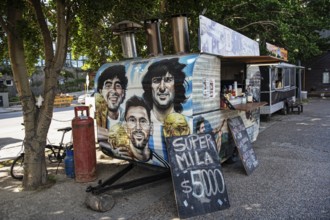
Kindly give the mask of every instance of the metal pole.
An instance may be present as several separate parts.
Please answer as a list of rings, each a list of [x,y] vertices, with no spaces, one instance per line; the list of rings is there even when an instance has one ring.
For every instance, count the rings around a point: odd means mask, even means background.
[[[301,62],[302,61],[298,60],[298,69],[299,67],[298,74],[298,93],[300,102],[302,102],[301,91],[301,85],[302,87],[301,80],[301,66],[300,68],[301,64]]]

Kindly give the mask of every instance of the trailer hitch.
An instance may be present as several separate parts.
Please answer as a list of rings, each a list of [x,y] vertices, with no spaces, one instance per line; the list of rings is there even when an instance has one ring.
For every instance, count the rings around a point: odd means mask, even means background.
[[[106,180],[104,182],[101,180],[98,181],[98,185],[94,186],[89,186],[86,188],[86,192],[91,192],[91,193],[96,195],[100,194],[109,190],[120,189],[124,190],[129,189],[153,182],[170,177],[171,176],[170,169],[166,169],[166,170],[154,175],[139,178],[125,182],[121,183],[115,184],[114,183],[127,173],[134,168],[135,164],[131,163],[130,163],[122,170],[116,173]]]

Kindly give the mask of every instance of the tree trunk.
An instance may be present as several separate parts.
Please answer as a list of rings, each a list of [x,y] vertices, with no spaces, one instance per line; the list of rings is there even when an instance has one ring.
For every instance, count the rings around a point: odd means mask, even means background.
[[[34,9],[44,42],[45,62],[45,80],[44,91],[42,95],[44,100],[41,106],[36,106],[36,98],[32,92],[29,84],[28,71],[26,63],[23,37],[24,32],[21,28],[24,20],[22,15],[25,5],[23,0],[7,0],[7,19],[0,18],[0,24],[8,37],[8,48],[14,80],[21,101],[23,113],[23,118],[25,126],[25,135],[24,142],[25,152],[24,169],[23,188],[26,190],[33,190],[43,185],[47,182],[47,174],[45,156],[45,149],[47,136],[53,114],[53,109],[54,101],[57,90],[57,79],[65,60],[67,49],[68,31],[69,21],[72,16],[66,9],[66,1],[60,0],[56,0],[57,27],[56,50],[53,50],[53,43],[51,34],[48,28],[46,19],[43,12],[40,0],[28,0]]]
[[[8,46],[14,80],[22,105],[23,117],[25,128],[24,148],[25,152],[24,169],[23,188],[26,190],[33,190],[41,186],[47,182],[47,176],[45,158],[45,148],[47,136],[53,112],[53,104],[55,96],[57,81],[55,71],[50,69],[45,75],[52,80],[46,79],[45,82],[45,91],[43,96],[45,100],[39,109],[35,104],[35,98],[31,90],[28,79],[28,72],[25,60],[25,53],[22,33],[20,30],[20,23],[22,19],[22,7],[18,7],[22,2],[18,0],[8,4],[8,24],[5,29],[8,36]]]
[[[34,190],[43,185],[47,183],[47,173],[46,169],[44,144],[41,143],[33,140],[29,141],[25,141],[24,145],[25,147],[25,151],[24,164],[25,168],[24,171],[23,186],[24,190]]]
[[[26,190],[33,190],[47,183],[47,176],[45,156],[45,149],[47,136],[53,114],[53,105],[57,88],[57,82],[56,71],[52,68],[48,69],[45,69],[45,75],[46,77],[43,96],[44,101],[39,109],[35,104],[35,101],[27,103],[27,105],[23,103],[23,107],[25,127],[25,141],[24,139],[25,155],[24,165],[25,167],[24,171],[23,188]],[[25,106],[31,105],[31,109],[28,107],[25,110]],[[26,118],[33,118],[31,121]]]

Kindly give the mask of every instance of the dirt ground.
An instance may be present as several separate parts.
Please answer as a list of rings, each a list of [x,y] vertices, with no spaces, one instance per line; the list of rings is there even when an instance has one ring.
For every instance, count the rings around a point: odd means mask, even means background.
[[[260,165],[251,175],[247,176],[241,161],[231,164],[223,164],[222,169],[231,208],[190,218],[195,220],[232,219],[330,219],[330,150],[329,146],[330,120],[330,99],[311,99],[304,107],[303,114],[273,115],[270,121],[261,124],[262,131],[259,135],[257,141],[252,144]],[[65,177],[63,162],[60,166],[58,173],[55,175],[56,165],[49,166],[49,172],[56,183],[50,187],[35,191],[21,191],[21,182],[12,179],[9,174],[9,166],[0,167],[0,220],[70,219],[97,219],[101,220],[114,219],[118,220],[135,219],[160,219],[178,219],[178,215],[172,182],[170,178],[124,191],[118,190],[109,191],[105,194],[114,204],[111,210],[104,212],[99,212],[92,210],[86,206],[85,199],[90,194],[85,191],[89,185],[95,186],[99,179],[105,180],[125,167],[127,163],[122,161],[111,159],[98,152],[97,161],[97,179],[89,183],[77,183],[74,179]],[[159,172],[141,167],[136,167],[121,179],[123,181],[152,174],[160,173]]]
[[[98,151],[97,156],[97,178],[95,181],[86,183],[77,183],[73,178],[68,178],[65,174],[64,163],[60,164],[57,171],[57,164],[53,164],[47,163],[49,177],[57,183],[36,191],[22,191],[21,181],[15,180],[9,175],[10,163],[2,163],[0,170],[0,219],[121,219],[133,219],[136,214],[157,200],[167,195],[172,188],[172,184],[170,179],[162,180],[146,186],[142,186],[124,191],[118,190],[105,193],[105,194],[111,196],[106,199],[111,199],[114,204],[110,212],[101,212],[95,211],[86,206],[86,198],[92,194],[85,192],[87,187],[91,185],[96,186],[99,180],[105,180],[115,173],[127,166],[127,162],[107,157]],[[158,172],[141,167],[135,167],[117,182],[121,182],[148,175],[156,174]],[[176,217],[176,212],[174,196],[171,197],[173,205],[171,213],[171,218]],[[144,196],[152,188],[153,195]]]

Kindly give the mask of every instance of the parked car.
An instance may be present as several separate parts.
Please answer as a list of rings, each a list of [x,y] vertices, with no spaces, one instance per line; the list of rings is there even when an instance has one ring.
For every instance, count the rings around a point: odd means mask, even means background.
[[[94,91],[90,91],[87,93],[83,94],[79,96],[78,97],[77,102],[80,104],[85,104],[85,98],[88,97],[94,97]]]

